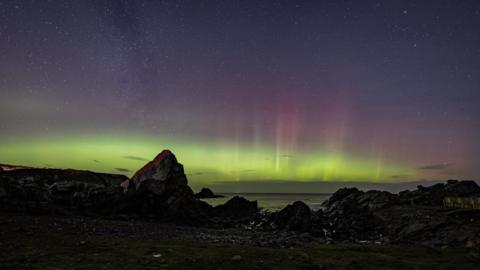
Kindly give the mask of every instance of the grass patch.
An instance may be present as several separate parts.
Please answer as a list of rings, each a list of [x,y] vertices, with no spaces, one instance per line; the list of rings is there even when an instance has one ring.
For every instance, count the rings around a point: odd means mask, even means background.
[[[1,235],[0,250],[0,269],[82,269],[86,270],[119,269],[230,269],[235,270],[250,269],[316,269],[312,267],[321,265],[326,269],[477,269],[479,264],[467,254],[465,250],[453,249],[438,251],[419,247],[405,246],[320,245],[312,245],[304,247],[284,249],[185,241],[140,240],[110,236],[91,236],[56,233],[51,233],[38,236],[19,234]],[[231,260],[236,255],[242,258],[238,260]]]

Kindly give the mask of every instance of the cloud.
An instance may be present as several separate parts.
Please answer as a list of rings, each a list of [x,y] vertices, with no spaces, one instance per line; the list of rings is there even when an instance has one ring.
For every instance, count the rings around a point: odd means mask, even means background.
[[[120,172],[130,172],[130,170],[125,168],[116,168],[114,169]]]
[[[446,163],[442,163],[444,164],[439,164],[427,165],[418,167],[419,170],[444,170],[450,167],[453,164]]]
[[[142,157],[134,156],[123,156],[123,158],[132,160],[141,161],[148,161],[148,159]]]
[[[400,175],[392,175],[391,178],[395,179],[408,178],[409,176],[410,175],[402,174]]]
[[[198,172],[193,172],[185,174],[188,176],[208,175],[216,175],[220,173],[216,171],[200,171]]]

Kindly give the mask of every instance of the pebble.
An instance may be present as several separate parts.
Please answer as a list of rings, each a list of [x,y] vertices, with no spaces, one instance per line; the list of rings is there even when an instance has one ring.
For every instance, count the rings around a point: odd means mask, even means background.
[[[240,255],[237,255],[233,256],[231,260],[234,261],[238,261],[242,260],[242,257]]]

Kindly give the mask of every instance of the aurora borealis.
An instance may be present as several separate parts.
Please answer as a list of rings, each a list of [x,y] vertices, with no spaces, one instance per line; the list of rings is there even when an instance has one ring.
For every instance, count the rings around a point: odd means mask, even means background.
[[[163,149],[171,149],[184,166],[190,182],[197,186],[229,181],[347,181],[391,183],[409,181],[450,179],[479,179],[480,173],[480,3],[475,1],[184,1],[0,1],[0,163],[34,166],[84,169],[130,175]]]

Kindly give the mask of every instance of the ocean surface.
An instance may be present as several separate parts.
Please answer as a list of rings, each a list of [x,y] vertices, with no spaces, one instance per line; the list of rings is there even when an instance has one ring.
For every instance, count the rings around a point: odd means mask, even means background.
[[[218,193],[226,197],[221,198],[201,199],[213,206],[219,205],[224,203],[230,199],[234,196],[240,196],[252,201],[258,201],[258,206],[264,210],[274,211],[279,210],[292,203],[296,201],[302,201],[310,207],[311,209],[316,210],[320,208],[322,203],[330,197],[330,194],[292,194],[270,193]]]

